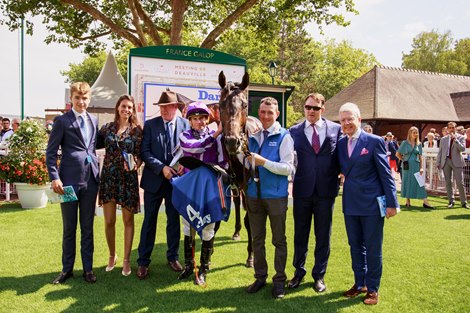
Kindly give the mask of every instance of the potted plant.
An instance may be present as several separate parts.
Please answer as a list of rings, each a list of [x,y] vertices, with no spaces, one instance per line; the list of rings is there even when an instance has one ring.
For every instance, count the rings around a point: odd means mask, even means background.
[[[47,197],[44,191],[50,187],[45,158],[45,151],[47,146],[48,138],[45,127],[35,120],[27,119],[22,122],[17,130],[8,140],[8,154],[0,158],[0,179],[16,185],[21,207],[26,208],[45,207],[47,203]]]

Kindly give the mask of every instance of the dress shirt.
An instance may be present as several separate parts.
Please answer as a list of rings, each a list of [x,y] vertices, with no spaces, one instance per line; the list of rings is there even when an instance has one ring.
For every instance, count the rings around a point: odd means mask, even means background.
[[[324,120],[320,118],[317,122],[314,123],[315,126],[318,134],[320,143],[320,147],[322,146],[325,139],[327,130],[325,121]],[[313,127],[311,124],[313,123],[311,123],[306,120],[304,126],[304,132],[310,144],[311,146],[312,144]]]
[[[76,110],[72,108],[72,110],[80,126],[80,121],[79,116],[81,116],[84,120],[86,129],[88,136],[88,141],[90,141],[92,136],[93,136],[93,128],[91,120],[88,115],[86,111],[80,114]],[[88,143],[90,142],[86,142],[86,145],[90,144]]]

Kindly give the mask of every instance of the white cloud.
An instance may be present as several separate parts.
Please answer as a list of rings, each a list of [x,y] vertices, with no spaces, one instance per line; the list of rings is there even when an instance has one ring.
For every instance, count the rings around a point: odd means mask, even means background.
[[[414,38],[416,35],[428,29],[424,22],[412,22],[404,25],[404,26],[400,32],[400,36],[401,38],[410,39]]]

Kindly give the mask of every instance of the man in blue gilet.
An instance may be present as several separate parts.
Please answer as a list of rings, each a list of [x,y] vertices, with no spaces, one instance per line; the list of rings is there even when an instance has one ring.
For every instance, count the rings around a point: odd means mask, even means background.
[[[273,277],[273,283],[272,294],[274,298],[283,298],[285,294],[284,284],[287,278],[285,272],[287,253],[287,246],[285,233],[288,198],[288,176],[294,172],[294,148],[293,141],[288,131],[282,127],[276,120],[280,114],[277,100],[270,97],[262,98],[258,113],[263,129],[249,137],[249,148],[253,155],[256,174],[248,183],[247,198],[249,220],[253,238],[254,265],[256,281],[246,288],[246,292],[255,293],[265,286],[268,273],[265,248],[266,226],[267,217],[269,217],[272,234],[272,242],[275,247],[275,255],[274,266],[276,273]]]

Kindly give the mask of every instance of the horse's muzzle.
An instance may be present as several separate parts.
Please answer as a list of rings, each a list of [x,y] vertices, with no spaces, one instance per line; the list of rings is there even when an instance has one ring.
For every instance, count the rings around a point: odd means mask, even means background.
[[[241,145],[241,140],[238,138],[234,136],[226,136],[225,139],[225,144],[227,152],[231,155],[235,155],[239,152]]]

